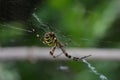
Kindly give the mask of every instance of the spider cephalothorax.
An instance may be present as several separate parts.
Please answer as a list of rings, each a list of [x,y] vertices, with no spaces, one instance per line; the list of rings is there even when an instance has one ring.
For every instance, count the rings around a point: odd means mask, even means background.
[[[54,57],[52,58],[56,58],[56,57],[61,55],[62,54],[63,54],[68,58],[78,61],[88,57],[92,55],[90,55],[81,57],[82,58],[74,57],[72,56],[67,53],[63,46],[58,40],[55,34],[53,33],[55,32],[47,32],[47,34],[46,32],[42,38],[40,38],[39,34],[36,34],[37,37],[41,39],[43,43],[49,45],[47,46],[51,46],[50,54]],[[53,55],[56,48],[56,47],[60,48],[62,52],[60,55],[55,56]],[[34,32],[35,32],[34,28],[33,31]]]

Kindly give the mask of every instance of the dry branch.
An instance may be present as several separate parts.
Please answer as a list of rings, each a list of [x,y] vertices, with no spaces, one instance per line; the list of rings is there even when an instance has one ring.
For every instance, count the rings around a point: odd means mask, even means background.
[[[25,60],[29,58],[34,59],[42,59],[53,60],[53,59],[49,54],[49,48],[45,48],[33,47],[11,47],[13,48],[9,47],[11,48],[0,48],[0,60]],[[97,59],[102,60],[120,60],[120,49],[95,49],[97,48],[92,49],[88,49],[74,48],[67,48],[66,50],[70,55],[80,57],[91,54],[92,56],[87,59],[94,59],[99,60]],[[58,59],[63,60],[68,59],[63,55],[57,58]],[[62,52],[60,50],[56,50],[55,53],[56,55]]]

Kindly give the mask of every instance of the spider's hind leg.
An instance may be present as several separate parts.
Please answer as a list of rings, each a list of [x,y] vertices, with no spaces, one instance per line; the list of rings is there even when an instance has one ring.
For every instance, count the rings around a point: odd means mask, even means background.
[[[84,59],[93,55],[86,55],[88,56],[84,56],[80,58],[80,60]]]
[[[73,60],[77,61],[82,60],[88,57],[93,56],[91,55],[86,55],[88,56],[84,56],[80,58],[76,57],[73,57]]]

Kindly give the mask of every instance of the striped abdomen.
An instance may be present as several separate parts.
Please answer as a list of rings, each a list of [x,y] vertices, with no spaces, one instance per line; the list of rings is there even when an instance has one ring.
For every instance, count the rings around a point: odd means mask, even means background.
[[[46,33],[42,39],[43,43],[48,45],[49,46],[56,46],[56,42],[57,40],[55,34],[53,32],[49,32],[47,33]]]

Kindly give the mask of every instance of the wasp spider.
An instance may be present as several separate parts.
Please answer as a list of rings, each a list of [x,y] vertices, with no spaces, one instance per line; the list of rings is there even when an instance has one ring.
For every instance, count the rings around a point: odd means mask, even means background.
[[[61,54],[60,54],[56,56],[54,56],[54,52],[56,48],[56,47],[60,48],[63,53],[62,54],[63,54],[68,58],[72,59],[76,61],[78,61],[88,57],[92,55],[85,56],[80,58],[76,57],[74,57],[68,54],[64,48],[64,47],[59,41],[54,33],[55,32],[47,32],[47,34],[46,32],[42,38],[40,38],[39,34],[36,34],[36,36],[42,40],[44,44],[46,44],[51,47],[50,53],[53,57],[54,58],[55,58],[61,55]],[[34,28],[33,31],[34,32],[35,32]]]

